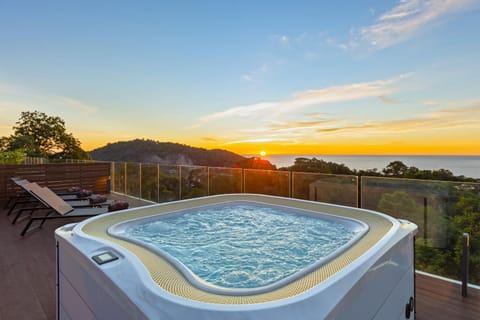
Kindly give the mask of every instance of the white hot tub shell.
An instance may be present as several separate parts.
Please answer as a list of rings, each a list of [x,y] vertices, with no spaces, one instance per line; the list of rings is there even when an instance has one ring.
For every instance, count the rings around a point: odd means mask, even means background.
[[[126,210],[94,217],[77,224],[70,224],[56,230],[57,250],[57,277],[58,285],[57,302],[57,319],[283,319],[414,319],[414,242],[417,226],[406,221],[401,221],[377,212],[322,203],[260,195],[236,194],[214,196],[180,201]],[[369,229],[363,237],[336,257],[301,278],[272,291],[259,294],[236,296],[206,292],[194,286],[170,263],[157,254],[128,241],[111,237],[108,233],[108,228],[117,223],[201,206],[241,200],[287,207],[357,220],[368,225]]]

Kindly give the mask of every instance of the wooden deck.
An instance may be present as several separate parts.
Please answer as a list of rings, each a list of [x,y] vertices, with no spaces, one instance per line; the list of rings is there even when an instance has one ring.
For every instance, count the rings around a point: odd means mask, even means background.
[[[31,233],[23,238],[19,236],[23,224],[12,226],[6,216],[6,212],[0,209],[0,320],[36,320],[55,319],[55,240],[53,234],[55,229],[66,223],[75,222],[75,220],[53,220],[46,223],[43,229]],[[423,275],[417,275],[417,319],[421,320],[464,319],[480,319],[480,291],[470,288],[468,298],[462,298],[459,285]],[[135,206],[145,205],[144,202],[129,199],[130,205]]]

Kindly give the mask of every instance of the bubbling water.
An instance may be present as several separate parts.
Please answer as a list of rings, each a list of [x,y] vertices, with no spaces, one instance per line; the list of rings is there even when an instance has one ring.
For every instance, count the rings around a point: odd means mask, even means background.
[[[238,204],[203,208],[175,215],[167,215],[153,221],[144,222],[127,227],[124,234],[129,238],[156,247],[162,252],[175,258],[194,274],[207,283],[226,288],[258,288],[272,284],[293,274],[327,257],[346,244],[360,231],[346,224],[331,220],[291,213],[287,209],[257,205]]]

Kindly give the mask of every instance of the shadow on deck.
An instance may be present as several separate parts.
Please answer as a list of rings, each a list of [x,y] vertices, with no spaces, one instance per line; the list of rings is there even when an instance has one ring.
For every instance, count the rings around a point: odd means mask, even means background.
[[[67,223],[75,222],[75,219],[48,221],[42,230],[32,232],[23,238],[19,235],[24,224],[22,223],[12,226],[4,210],[0,208],[0,319],[33,320],[55,319],[55,245],[54,230]],[[469,296],[463,299],[461,295],[460,285],[417,273],[417,319],[421,320],[464,319],[480,319],[480,290],[469,289]],[[128,198],[131,208],[150,204],[140,200]],[[110,199],[122,199],[121,195],[111,194]]]

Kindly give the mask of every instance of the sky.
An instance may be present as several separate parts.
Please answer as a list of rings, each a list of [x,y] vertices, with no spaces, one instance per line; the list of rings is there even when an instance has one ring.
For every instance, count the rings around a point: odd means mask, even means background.
[[[480,0],[438,0],[240,1],[44,1],[0,0],[0,136],[9,136],[22,111],[39,111],[64,119],[68,131],[81,141],[83,148],[88,151],[111,143],[139,138],[175,142],[209,149],[220,148],[243,154],[337,154],[480,155]]]

